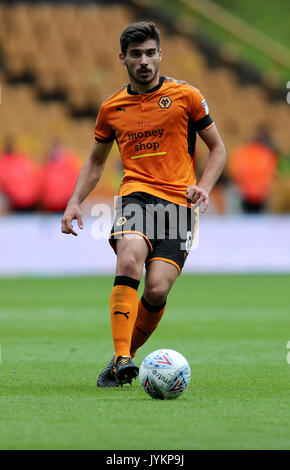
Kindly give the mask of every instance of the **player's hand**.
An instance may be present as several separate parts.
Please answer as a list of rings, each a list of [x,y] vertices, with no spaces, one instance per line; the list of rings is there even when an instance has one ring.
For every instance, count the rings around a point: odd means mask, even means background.
[[[75,236],[79,235],[78,234],[73,228],[72,222],[75,218],[78,222],[78,227],[83,230],[83,225],[82,216],[79,204],[75,203],[69,203],[65,211],[61,222],[62,226],[62,233],[71,234]]]
[[[205,213],[208,207],[209,201],[209,191],[205,190],[202,188],[196,185],[190,185],[187,189],[186,195],[187,201],[197,205],[200,206],[201,203],[203,203],[203,207],[201,211],[203,213]]]

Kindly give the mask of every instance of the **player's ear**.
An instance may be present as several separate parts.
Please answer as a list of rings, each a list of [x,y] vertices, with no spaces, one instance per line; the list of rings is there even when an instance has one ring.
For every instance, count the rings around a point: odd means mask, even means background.
[[[121,51],[119,54],[119,58],[122,64],[125,65],[125,57],[123,53]]]

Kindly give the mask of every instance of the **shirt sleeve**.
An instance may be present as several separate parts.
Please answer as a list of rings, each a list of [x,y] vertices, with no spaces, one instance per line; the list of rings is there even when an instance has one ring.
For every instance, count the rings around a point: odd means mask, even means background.
[[[214,123],[209,113],[209,109],[206,100],[199,90],[193,88],[190,94],[190,99],[189,112],[190,118],[194,125],[195,130],[197,131],[210,128]]]
[[[107,112],[106,108],[104,104],[102,104],[99,110],[99,111],[96,122],[95,131],[95,142],[105,143],[113,141],[115,137],[115,133],[108,120]]]

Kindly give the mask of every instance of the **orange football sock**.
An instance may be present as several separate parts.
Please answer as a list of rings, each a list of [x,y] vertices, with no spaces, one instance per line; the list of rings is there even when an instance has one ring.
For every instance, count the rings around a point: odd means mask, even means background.
[[[166,302],[159,306],[153,306],[149,304],[143,296],[140,300],[138,306],[138,313],[135,325],[133,330],[131,344],[130,353],[131,357],[134,357],[137,350],[139,348],[145,343],[152,334],[157,327],[165,311],[166,306]]]
[[[138,291],[139,281],[135,279],[125,276],[116,276],[114,286],[111,293],[110,303],[111,315],[111,326],[114,346],[115,354],[115,361],[120,356],[130,356],[130,349],[132,333],[136,319],[138,310]]]

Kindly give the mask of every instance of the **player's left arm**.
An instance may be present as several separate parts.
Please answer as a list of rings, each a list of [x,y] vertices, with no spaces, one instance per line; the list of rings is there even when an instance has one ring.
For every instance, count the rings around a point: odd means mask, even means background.
[[[202,175],[197,185],[190,185],[187,190],[186,196],[189,202],[199,205],[203,203],[202,213],[206,212],[209,202],[209,194],[217,181],[224,167],[226,160],[226,149],[214,123],[210,128],[201,130],[198,131],[199,135],[208,147],[209,153]]]

